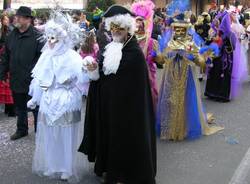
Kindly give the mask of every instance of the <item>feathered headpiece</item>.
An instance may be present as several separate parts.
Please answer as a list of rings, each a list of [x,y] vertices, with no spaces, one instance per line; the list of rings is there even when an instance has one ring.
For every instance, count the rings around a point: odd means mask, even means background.
[[[150,0],[143,0],[136,2],[132,4],[131,9],[133,13],[137,16],[143,17],[145,19],[151,19],[153,17],[155,4]]]
[[[218,44],[214,42],[209,45],[202,47],[199,51],[200,57],[201,55],[204,59],[206,63],[206,64],[211,65],[212,65],[213,58],[218,57],[220,54],[220,48]]]
[[[49,21],[45,24],[44,34],[41,39],[47,40],[50,39],[54,39],[54,40],[63,42],[67,48],[72,48],[79,44],[83,40],[84,36],[84,34],[81,30],[79,26],[77,24],[73,23],[72,19],[68,14],[64,14],[59,10],[52,10]]]
[[[147,47],[149,40],[151,37],[152,32],[153,28],[153,20],[155,4],[150,0],[140,0],[140,1],[133,3],[131,7],[131,11],[138,17],[139,17],[143,18],[145,23],[146,41],[144,52],[147,52]]]
[[[203,54],[209,51],[210,51],[215,55],[213,56],[218,57],[220,53],[220,49],[218,45],[215,43],[211,43],[210,45],[202,47],[199,51],[200,54]]]
[[[172,2],[167,5],[166,8],[166,12],[169,17],[170,17],[183,13],[188,10],[190,9],[190,1],[188,0],[172,0]]]

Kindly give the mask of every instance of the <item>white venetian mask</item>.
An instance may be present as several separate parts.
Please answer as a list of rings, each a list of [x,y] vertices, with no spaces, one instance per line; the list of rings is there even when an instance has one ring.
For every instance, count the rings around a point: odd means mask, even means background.
[[[55,35],[48,35],[47,37],[47,41],[52,44],[56,43],[57,41],[58,43],[58,40]]]

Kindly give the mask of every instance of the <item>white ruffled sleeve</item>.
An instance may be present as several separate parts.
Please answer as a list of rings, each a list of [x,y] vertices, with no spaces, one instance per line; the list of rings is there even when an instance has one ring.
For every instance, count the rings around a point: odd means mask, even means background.
[[[86,66],[88,65],[86,64],[90,64],[96,61],[95,60],[92,56],[88,56],[84,58],[82,62],[83,64],[83,70],[86,71],[90,80],[94,80],[94,81],[98,80],[100,76],[99,73],[99,67],[95,68],[97,69],[93,71],[88,71]]]
[[[80,91],[81,91],[82,95],[86,95],[86,96],[88,95],[89,83],[89,76],[87,75],[88,74],[82,71],[81,74],[80,74],[77,82],[76,85]]]
[[[97,69],[91,72],[89,70],[87,73],[90,79],[94,81],[96,81],[100,78],[99,71],[99,67],[97,67]]]
[[[39,82],[35,77],[31,82],[29,89],[29,95],[33,97],[32,98],[31,100],[35,103],[37,104],[35,105],[40,105],[40,100],[42,96],[43,91],[44,90],[40,87]]]

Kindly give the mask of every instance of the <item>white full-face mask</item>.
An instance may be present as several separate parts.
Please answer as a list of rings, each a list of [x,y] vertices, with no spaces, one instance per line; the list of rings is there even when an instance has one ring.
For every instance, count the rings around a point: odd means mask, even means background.
[[[51,50],[52,49],[53,49],[56,43],[60,41],[60,40],[64,40],[67,36],[67,32],[65,31],[61,25],[59,25],[52,21],[50,21],[49,23],[48,21],[47,27],[45,29],[45,33],[47,42]]]
[[[47,36],[47,41],[50,48],[53,49],[55,45],[59,40],[56,36],[57,35],[50,34],[48,35]]]

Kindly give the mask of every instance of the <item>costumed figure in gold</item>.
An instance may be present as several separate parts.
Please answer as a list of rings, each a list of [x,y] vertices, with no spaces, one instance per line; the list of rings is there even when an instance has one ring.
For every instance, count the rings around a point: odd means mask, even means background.
[[[193,40],[193,36],[188,34],[190,26],[189,22],[179,21],[171,24],[172,32],[173,33],[165,35],[171,35],[170,38],[161,38],[165,40],[170,40],[164,45],[160,44],[165,42],[159,39],[159,46],[161,53],[157,53],[157,61],[165,65],[159,97],[157,115],[157,130],[158,134],[162,140],[169,140],[180,141],[186,138],[191,139],[199,138],[202,135],[211,135],[223,129],[223,128],[216,126],[209,127],[207,123],[213,117],[205,115],[201,100],[200,87],[196,77],[195,66],[201,64],[199,54],[199,49]]]

